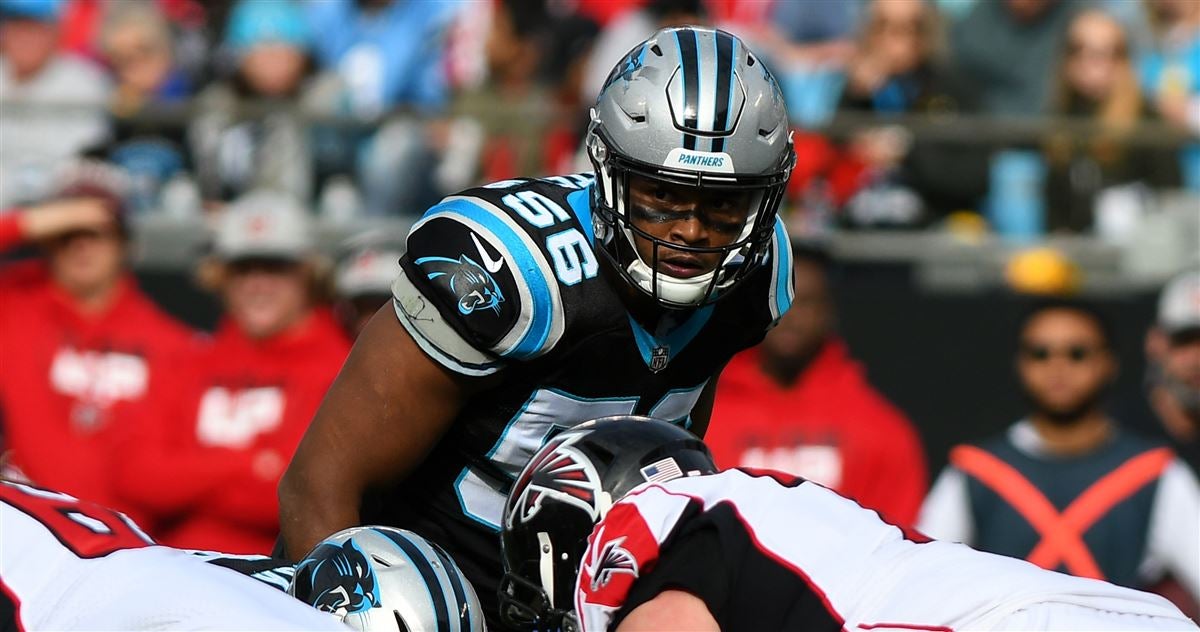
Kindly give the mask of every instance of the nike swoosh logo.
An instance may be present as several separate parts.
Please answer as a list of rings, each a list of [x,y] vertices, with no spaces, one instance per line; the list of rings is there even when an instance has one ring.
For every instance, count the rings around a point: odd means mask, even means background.
[[[501,270],[504,263],[504,259],[493,260],[481,243],[475,233],[471,233],[471,238],[475,245],[482,261],[483,265],[488,272],[493,274]]]

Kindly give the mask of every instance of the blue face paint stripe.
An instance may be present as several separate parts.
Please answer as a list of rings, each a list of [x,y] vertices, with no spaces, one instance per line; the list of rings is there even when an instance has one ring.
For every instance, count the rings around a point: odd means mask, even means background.
[[[526,282],[532,298],[532,321],[527,331],[513,347],[499,353],[504,357],[527,358],[538,352],[546,342],[552,328],[552,320],[555,316],[548,283],[528,248],[511,227],[487,210],[464,200],[450,200],[434,207],[425,217],[431,217],[434,211],[456,214],[475,221],[501,240],[514,259],[514,276],[520,275]]]
[[[792,264],[789,249],[789,241],[781,219],[777,217],[774,229],[777,245],[776,250],[778,254],[776,264],[777,268],[776,291],[775,301],[778,312],[781,315],[789,309],[792,301],[790,288],[788,281],[790,277]]]
[[[393,542],[410,563],[420,574],[429,594],[434,610],[438,631],[450,630],[449,622],[452,615],[449,606],[441,589],[441,584],[430,562],[415,544],[402,535],[386,530],[375,530],[375,532],[383,535]]]

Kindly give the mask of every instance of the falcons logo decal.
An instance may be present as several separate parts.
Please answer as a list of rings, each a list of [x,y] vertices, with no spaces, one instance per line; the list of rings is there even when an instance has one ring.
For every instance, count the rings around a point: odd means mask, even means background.
[[[580,435],[553,440],[528,464],[519,477],[515,486],[519,493],[508,517],[509,525],[530,520],[540,510],[543,499],[548,496],[556,500],[576,507],[588,513],[592,520],[598,520],[598,497],[601,492],[600,479],[595,467],[586,456],[570,446],[579,439]]]
[[[621,536],[604,543],[602,547],[591,547],[591,553],[585,563],[585,569],[590,579],[590,590],[594,592],[606,586],[610,581],[614,573],[627,573],[636,578],[638,574],[638,562],[631,552],[622,546],[627,537]],[[603,542],[603,527],[596,537],[595,542]]]

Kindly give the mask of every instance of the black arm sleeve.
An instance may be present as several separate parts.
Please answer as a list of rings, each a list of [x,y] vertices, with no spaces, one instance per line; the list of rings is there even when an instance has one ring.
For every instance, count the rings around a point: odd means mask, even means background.
[[[654,566],[634,583],[621,609],[613,619],[610,629],[616,629],[630,612],[667,590],[679,590],[692,594],[703,601],[719,623],[729,592],[730,577],[717,527],[710,524],[672,538],[655,562]]]

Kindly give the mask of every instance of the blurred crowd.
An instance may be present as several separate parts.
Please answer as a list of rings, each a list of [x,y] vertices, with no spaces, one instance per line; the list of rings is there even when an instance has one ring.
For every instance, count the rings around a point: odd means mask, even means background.
[[[414,217],[442,196],[478,182],[583,170],[578,150],[590,105],[613,61],[659,25],[713,23],[750,41],[779,77],[797,130],[798,163],[787,206],[798,229],[927,227],[964,214],[984,217],[999,233],[1087,232],[1120,233],[1153,208],[1153,190],[1200,190],[1200,145],[1188,144],[1200,131],[1200,6],[1188,0],[906,0],[902,1],[598,0],[363,0],[198,2],[194,0],[3,0],[0,4],[0,134],[0,207],[37,200],[50,190],[63,160],[82,153],[112,161],[131,175],[134,212],[184,215],[208,212],[255,188],[272,188],[337,221],[358,215]],[[987,124],[1055,116],[1093,125],[1080,128],[1049,126],[1007,138],[980,139],[968,129],[953,137],[924,134],[903,124],[914,116],[935,121],[955,117]],[[1147,123],[1157,124],[1158,136],[1141,133]]]
[[[122,509],[167,544],[240,553],[268,553],[278,530],[277,482],[358,330],[389,299],[403,235],[360,234],[332,258],[318,248],[317,224],[366,217],[417,217],[438,198],[476,183],[582,170],[579,149],[591,103],[615,60],[663,24],[711,23],[744,36],[777,73],[793,118],[798,159],[785,212],[799,237],[833,229],[923,228],[975,214],[1004,234],[1080,233],[1119,234],[1150,209],[1154,190],[1200,190],[1200,3],[1193,0],[712,0],[240,0],[0,0],[0,209],[0,287],[0,420],[6,472]],[[852,496],[894,521],[1063,570],[1145,587],[1173,575],[1185,601],[1200,592],[1200,568],[1177,551],[1195,551],[1200,534],[1186,528],[1200,512],[1195,474],[1200,436],[1200,273],[1184,273],[1166,288],[1146,346],[1150,370],[1141,418],[1110,417],[1099,404],[1118,367],[1104,319],[1082,303],[1041,304],[1023,320],[1014,362],[1032,409],[1000,438],[956,448],[930,495],[925,451],[911,421],[872,387],[838,332],[830,291],[832,260],[822,248],[797,248],[795,306],[762,346],[734,359],[723,376],[709,439],[720,466],[771,467],[801,474]],[[196,266],[195,283],[217,297],[224,313],[215,333],[195,333],[160,310],[138,287],[130,271],[134,219],[149,214],[206,219],[213,247]],[[917,134],[908,115],[982,122],[1064,116],[1087,127],[1053,126],[1008,142]],[[1126,469],[1100,500],[1074,512],[1073,500]]]

